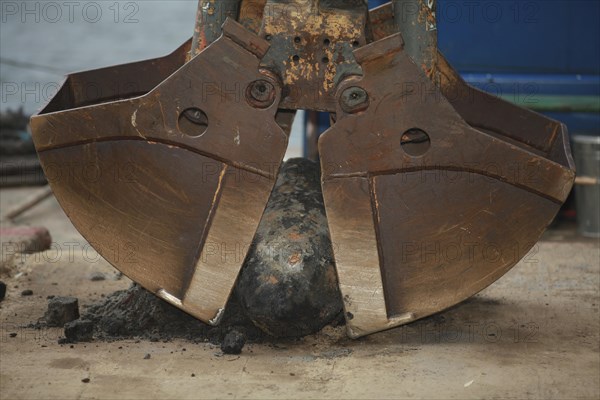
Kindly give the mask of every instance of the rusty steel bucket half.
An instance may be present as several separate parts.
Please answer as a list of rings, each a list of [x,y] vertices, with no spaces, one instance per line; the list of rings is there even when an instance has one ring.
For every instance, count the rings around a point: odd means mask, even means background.
[[[365,90],[369,102],[358,112],[338,107],[336,123],[320,137],[319,146],[323,174],[322,185],[340,284],[346,310],[349,334],[356,337],[412,321],[445,309],[475,294],[499,278],[526,255],[552,220],[570,192],[574,179],[574,170],[566,128],[560,123],[512,105],[468,86],[446,62],[441,62],[442,83],[439,89],[404,52],[400,33],[355,50],[355,55],[365,75],[348,79],[338,89],[340,101],[348,91]]]
[[[261,217],[287,146],[288,137],[274,119],[281,94],[277,81],[258,70],[259,61],[268,47],[267,42],[247,32],[235,22],[229,21],[223,28],[223,36],[186,64],[189,42],[165,58],[70,75],[52,101],[31,122],[34,140],[41,162],[56,197],[75,226],[105,259],[142,286],[204,321],[214,324],[218,322]],[[267,97],[256,99],[248,96],[250,91],[263,88]]]

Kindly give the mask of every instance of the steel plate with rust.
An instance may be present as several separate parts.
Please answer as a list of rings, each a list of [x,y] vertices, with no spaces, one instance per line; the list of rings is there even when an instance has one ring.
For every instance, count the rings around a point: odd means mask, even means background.
[[[101,255],[132,279],[163,298],[206,322],[217,323],[236,279],[273,186],[287,145],[287,136],[274,120],[281,93],[277,80],[259,71],[259,63],[269,46],[266,41],[246,31],[237,22],[229,21],[223,27],[224,35],[189,62],[184,63],[189,43],[165,58],[69,76],[54,100],[32,120],[33,137],[42,163],[55,195],[76,227]],[[85,90],[93,86],[99,89],[92,96]]]
[[[319,139],[323,191],[350,336],[356,337],[411,321],[445,309],[471,296],[495,281],[519,261],[536,242],[570,192],[575,177],[565,126],[534,113],[508,104],[467,86],[446,63],[441,92],[402,50],[402,37],[397,34],[356,50],[354,54],[365,76],[347,78],[338,88],[337,122]],[[452,93],[450,101],[444,96]]]

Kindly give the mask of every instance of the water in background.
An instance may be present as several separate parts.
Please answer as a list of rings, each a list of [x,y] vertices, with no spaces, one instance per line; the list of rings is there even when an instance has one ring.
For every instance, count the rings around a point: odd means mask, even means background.
[[[52,96],[66,73],[157,57],[168,54],[192,36],[198,0],[88,1],[19,1],[1,0],[0,5],[0,72],[1,94],[0,111],[22,107],[29,115],[40,109]],[[302,141],[300,124],[296,124],[295,131],[291,139],[290,147],[297,154]]]
[[[62,80],[62,75],[71,72],[156,57],[169,53],[190,37],[193,33],[197,0],[163,1],[85,1],[81,2],[43,1],[4,1],[0,2],[0,44],[2,95],[1,109],[14,108],[22,104],[26,112],[31,113],[40,108],[46,99],[43,88],[49,89]],[[20,67],[6,64],[7,60],[48,66],[52,69]],[[13,93],[15,83],[19,89],[19,93]]]

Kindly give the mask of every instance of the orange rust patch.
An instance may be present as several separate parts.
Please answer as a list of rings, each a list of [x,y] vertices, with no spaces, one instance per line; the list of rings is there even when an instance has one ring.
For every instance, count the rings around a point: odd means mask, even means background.
[[[293,232],[288,235],[288,237],[289,239],[294,240],[299,240],[301,239],[301,235],[296,232]]]
[[[288,262],[290,265],[294,265],[301,261],[301,254],[297,252],[293,254],[288,258]]]

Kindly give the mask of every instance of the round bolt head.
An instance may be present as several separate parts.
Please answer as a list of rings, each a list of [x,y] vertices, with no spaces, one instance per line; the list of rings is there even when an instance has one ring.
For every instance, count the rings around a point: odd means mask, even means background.
[[[273,84],[266,80],[260,79],[253,82],[249,84],[246,92],[246,96],[248,103],[254,107],[259,108],[266,108],[272,105],[275,100],[276,93],[275,88]]]
[[[367,92],[363,89],[359,87],[354,86],[346,89],[342,92],[340,99],[340,105],[343,111],[347,113],[354,113],[358,112],[363,111],[368,107],[369,103],[369,97]]]

